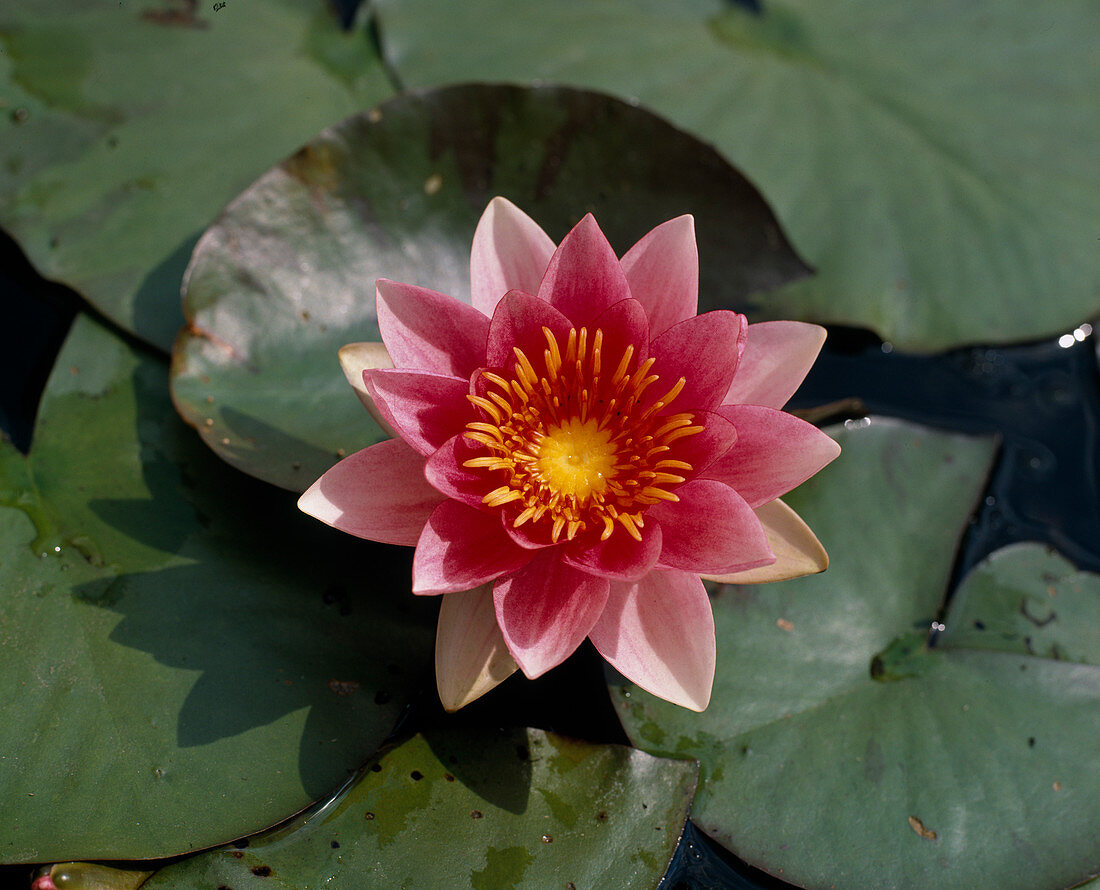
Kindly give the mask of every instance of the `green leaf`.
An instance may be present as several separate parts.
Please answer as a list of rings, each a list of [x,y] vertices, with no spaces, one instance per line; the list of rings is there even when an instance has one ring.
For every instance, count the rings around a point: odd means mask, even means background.
[[[668,705],[626,685],[613,695],[631,739],[649,752],[698,757],[703,775],[692,815],[700,827],[751,863],[800,886],[1052,889],[1070,886],[1096,872],[1096,838],[1100,836],[1100,681],[1096,616],[1100,577],[1078,573],[1034,544],[996,554],[969,576],[943,620],[948,630],[929,648],[927,632],[944,598],[956,543],[978,494],[992,444],[898,424],[877,423],[836,432],[845,450],[837,461],[789,498],[830,551],[831,567],[821,576],[760,587],[720,588],[714,598],[719,660],[712,704],[701,716]]]
[[[574,741],[532,729],[519,729],[488,737],[482,733],[437,733],[415,737],[390,752],[343,795],[316,812],[264,837],[252,838],[246,848],[216,850],[165,868],[143,886],[149,890],[224,886],[242,890],[247,888],[353,886],[501,890],[505,888],[656,888],[671,858],[694,791],[697,767],[692,761],[658,759],[633,749]]]
[[[32,452],[27,458],[0,441],[0,687],[6,715],[0,731],[0,862],[27,862],[158,857],[187,852],[262,829],[329,793],[380,745],[430,670],[432,608],[408,595],[407,566],[393,568],[390,550],[342,538],[298,513],[291,497],[233,472],[210,454],[170,408],[164,366],[81,315],[63,349],[43,397]]]
[[[0,223],[16,240],[41,274],[74,287],[115,322],[166,350],[184,321],[179,306],[179,283],[196,239],[220,209],[254,178],[324,126],[391,93],[364,26],[345,34],[320,0],[284,0],[187,3],[182,0],[147,0],[91,4],[78,0],[33,0],[4,6],[0,28]]]
[[[184,305],[190,324],[175,346],[172,392],[179,410],[218,454],[242,470],[292,490],[303,490],[334,463],[337,457],[385,437],[355,398],[338,365],[337,350],[348,342],[378,339],[374,294],[375,279],[386,277],[469,299],[469,256],[474,227],[488,202],[497,193],[512,199],[558,240],[590,210],[620,254],[651,228],[682,213],[694,213],[702,261],[700,290],[703,309],[743,302],[751,293],[803,276],[806,269],[786,244],[768,207],[750,185],[710,149],[645,111],[601,95],[555,88],[463,86],[401,97],[329,129],[242,194],[199,242],[187,276]]]
[[[893,0],[762,0],[758,14],[731,0],[576,0],[518,5],[508,0],[469,0],[456,12],[449,0],[379,0],[374,4],[386,60],[407,87],[421,87],[455,80],[556,81],[636,98],[716,146],[766,194],[796,248],[819,273],[757,304],[762,315],[866,326],[905,349],[933,350],[969,342],[998,342],[1061,332],[1100,312],[1100,253],[1096,250],[1095,221],[1100,215],[1100,174],[1095,147],[1100,141],[1100,55],[1094,51],[1100,8],[1089,0],[1060,0],[1052,5],[1021,0],[964,6],[947,0],[914,4]]]

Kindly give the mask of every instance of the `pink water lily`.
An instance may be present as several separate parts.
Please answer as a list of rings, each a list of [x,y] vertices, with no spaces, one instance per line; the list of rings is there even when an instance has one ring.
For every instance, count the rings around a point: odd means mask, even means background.
[[[701,576],[745,583],[784,579],[826,568],[825,551],[803,522],[778,499],[837,456],[840,446],[813,426],[780,410],[813,364],[825,336],[821,327],[795,322],[749,323],[732,310],[697,314],[698,262],[692,217],[684,215],[654,228],[619,260],[590,214],[557,245],[516,206],[498,197],[490,203],[475,232],[471,261],[472,304],[420,287],[381,279],[377,284],[377,313],[383,344],[352,344],[340,352],[345,372],[372,414],[395,436],[336,464],[301,497],[300,509],[339,529],[371,540],[414,546],[413,593],[443,595],[436,642],[437,679],[442,702],[451,711],[469,703],[518,669],[533,679],[562,662],[587,638],[620,673],[657,696],[698,711],[708,704],[715,666],[715,625]]]

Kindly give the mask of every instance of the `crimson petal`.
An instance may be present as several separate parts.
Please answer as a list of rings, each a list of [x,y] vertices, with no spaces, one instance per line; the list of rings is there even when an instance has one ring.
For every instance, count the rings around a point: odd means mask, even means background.
[[[589,325],[593,319],[613,304],[631,296],[626,277],[616,255],[591,214],[587,214],[565,237],[550,261],[537,295],[563,313],[577,328]]]
[[[469,590],[517,569],[531,558],[530,553],[519,548],[504,533],[495,514],[480,511],[452,500],[446,500],[431,513],[417,543],[413,563],[413,592],[417,594],[438,594]]]
[[[791,490],[815,474],[839,455],[840,447],[833,439],[812,425],[790,414],[771,408],[745,405],[721,406],[715,413],[729,420],[738,430],[737,442],[731,449],[703,472],[705,478],[717,480],[733,488],[754,508],[769,502]]]
[[[494,584],[494,600],[497,618],[509,650],[524,674],[533,679],[559,664],[575,650],[590,632],[603,610],[609,591],[609,580],[587,574],[562,563],[556,549],[543,551],[520,570]]]
[[[667,388],[683,377],[686,383],[670,410],[707,409],[718,406],[734,378],[745,343],[747,323],[743,315],[727,310],[718,310],[693,317],[674,325],[651,342],[650,355],[656,359],[653,372],[661,375],[660,388]]]
[[[393,369],[371,369],[364,372],[364,381],[376,407],[390,426],[394,428],[409,445],[422,454],[430,455],[449,439],[463,429],[473,416],[473,410],[466,398],[469,388],[468,380],[425,372]]]
[[[476,309],[452,297],[428,289],[382,279],[376,284],[376,301],[379,330],[394,365],[399,368],[418,369],[444,375],[468,378],[483,361],[489,325],[489,319]]]
[[[744,499],[729,487],[719,482],[696,479],[675,489],[680,502],[663,502],[650,508],[645,515],[647,526],[651,519],[660,523],[663,533],[663,548],[658,565],[664,567],[676,568],[698,573],[725,573],[770,564],[775,560],[760,522]]]

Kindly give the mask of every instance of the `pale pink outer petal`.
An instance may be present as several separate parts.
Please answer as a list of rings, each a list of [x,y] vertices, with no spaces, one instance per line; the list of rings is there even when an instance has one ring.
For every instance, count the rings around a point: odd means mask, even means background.
[[[521,570],[498,581],[494,586],[494,598],[497,620],[511,654],[527,677],[533,679],[559,664],[577,648],[589,633],[602,612],[608,596],[609,581],[586,574],[564,564],[555,550],[543,550]]]
[[[495,197],[490,202],[479,221],[473,240],[471,255],[471,290],[473,307],[491,317],[500,298],[511,289],[536,294],[555,249],[553,241],[531,218],[505,198]]]
[[[785,412],[773,408],[745,405],[727,405],[715,409],[715,413],[729,420],[737,428],[737,442],[727,453],[709,466],[701,475],[706,478],[718,480],[732,487],[754,508],[773,500],[804,482],[837,457],[841,450],[839,444],[811,424]]]
[[[697,711],[705,710],[710,700],[716,660],[716,642],[712,610],[705,588],[697,575],[674,570],[656,570],[634,583],[612,582],[607,605],[588,636],[602,656],[623,675],[645,690],[675,704]]]
[[[547,301],[566,316],[577,328],[587,325],[610,306],[631,296],[627,281],[617,257],[592,215],[588,213],[562,241],[552,258],[538,291],[539,298]]]
[[[427,520],[445,498],[424,477],[424,458],[399,439],[392,439],[368,447],[345,458],[330,469],[301,496],[297,504],[302,511],[333,527],[356,536],[380,542],[410,546],[415,545]]]
[[[421,595],[443,594],[472,589],[518,569],[531,559],[531,553],[516,546],[504,532],[496,512],[484,512],[453,500],[445,500],[431,513],[416,544],[412,570],[412,592]]]
[[[456,711],[488,692],[516,671],[518,667],[508,651],[497,622],[491,585],[483,585],[472,590],[449,593],[442,597],[436,636],[435,665],[438,694],[444,707],[449,712]]]
[[[751,584],[786,580],[825,571],[829,563],[826,551],[811,530],[792,508],[777,499],[754,510],[764,528],[770,547],[776,555],[776,562],[771,565],[748,570],[720,575],[703,575],[703,579],[732,584]]]
[[[393,368],[393,363],[384,345],[380,342],[359,342],[345,345],[339,351],[338,356],[345,376],[364,406],[378,425],[392,437],[397,437],[396,431],[389,425],[375,404],[373,398],[367,390],[363,375],[363,371],[380,368]]]
[[[717,406],[735,376],[745,342],[747,323],[743,315],[727,310],[718,310],[691,317],[671,327],[652,341],[649,354],[655,361],[652,372],[660,375],[660,381],[653,386],[662,394],[682,377],[687,382],[668,410],[674,412],[694,408],[709,409]]]
[[[698,572],[722,573],[753,568],[774,562],[774,555],[768,546],[766,535],[757,517],[741,497],[726,485],[710,480],[692,480],[675,489],[680,502],[662,502],[649,508],[644,517],[647,524],[652,520],[662,525],[663,545],[659,566]]]
[[[391,427],[413,448],[426,456],[430,455],[452,437],[459,434],[473,417],[473,410],[466,397],[469,391],[469,380],[425,372],[396,369],[376,369],[363,372],[365,384],[378,410]]]
[[[722,400],[722,404],[748,404],[782,408],[801,384],[817,357],[826,338],[826,330],[818,325],[794,321],[776,321],[749,324],[746,345],[739,369]]]
[[[468,378],[476,368],[483,364],[489,320],[476,309],[452,297],[420,287],[382,279],[376,283],[376,301],[379,330],[395,366],[399,368],[422,370],[444,375]]]
[[[685,215],[668,221],[651,230],[623,256],[621,264],[633,297],[642,303],[650,320],[652,338],[678,322],[696,315],[698,302],[698,271],[699,265],[693,216]]]

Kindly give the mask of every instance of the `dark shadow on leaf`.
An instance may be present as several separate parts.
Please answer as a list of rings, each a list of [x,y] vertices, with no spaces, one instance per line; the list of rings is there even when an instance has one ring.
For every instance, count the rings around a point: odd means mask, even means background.
[[[178,331],[185,324],[180,293],[183,275],[201,232],[196,232],[179,243],[167,257],[147,274],[138,287],[133,298],[133,319],[134,329],[140,336],[167,351],[170,347]]]
[[[491,804],[519,816],[526,811],[531,789],[532,763],[527,730],[518,726],[500,730],[491,741],[484,731],[470,730],[463,732],[438,731],[425,733],[425,739],[435,755],[450,773],[469,790]]]
[[[122,615],[110,634],[111,642],[148,653],[160,664],[196,675],[177,716],[176,743],[183,749],[213,745],[310,709],[298,748],[301,782],[312,797],[328,793],[356,766],[373,753],[429,678],[436,603],[410,595],[411,550],[358,540],[332,530],[297,510],[295,496],[239,473],[213,455],[175,415],[164,412],[163,367],[143,362],[133,374],[138,408],[136,426],[148,499],[95,500],[90,505],[99,518],[154,551],[148,565],[176,564],[159,570],[122,572],[108,585],[101,579],[75,588],[76,598]],[[220,763],[216,768],[246,773],[264,769],[252,751],[238,766]],[[150,714],[162,707],[151,697]]]
[[[260,419],[230,407],[224,407],[221,412],[222,418],[234,437],[253,444],[255,456],[240,457],[240,465],[246,469],[252,462],[264,469],[264,478],[285,480],[287,485],[294,484],[302,491],[339,459],[337,454],[307,443]],[[374,428],[364,410],[361,427],[364,431]],[[348,388],[348,404],[353,407],[358,404]],[[285,462],[285,466],[278,470],[279,461]]]

